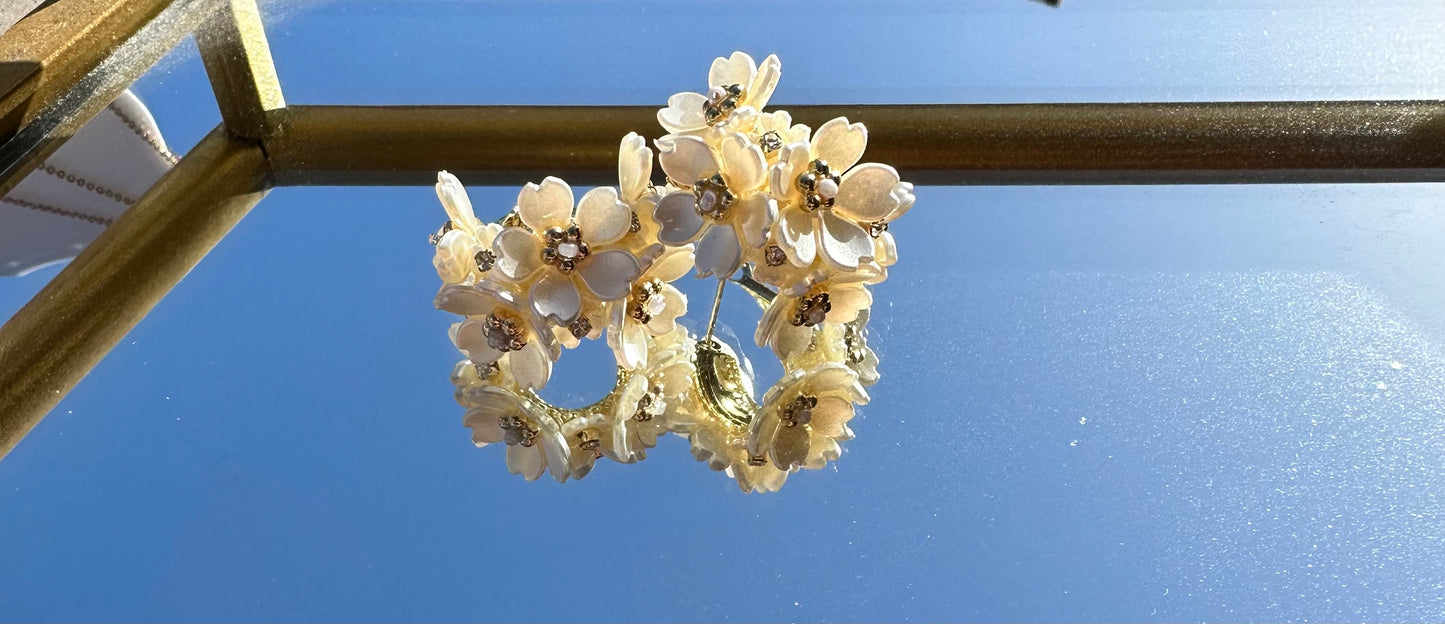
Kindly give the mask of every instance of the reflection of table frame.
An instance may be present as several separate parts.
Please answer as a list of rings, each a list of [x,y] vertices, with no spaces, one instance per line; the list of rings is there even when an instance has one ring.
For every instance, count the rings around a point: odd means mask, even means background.
[[[285,106],[254,0],[58,0],[16,24],[0,41],[0,195],[6,192],[188,33],[195,33],[224,121],[0,329],[0,456],[6,454],[274,185],[432,184],[436,169],[451,169],[470,183],[515,185],[553,173],[583,185],[615,183],[617,139],[630,131],[658,135],[652,107],[397,107]],[[1445,101],[1102,104],[787,106],[797,120],[814,126],[837,114],[868,121],[871,158],[895,164],[906,178],[922,184],[1105,184],[1445,182]]]

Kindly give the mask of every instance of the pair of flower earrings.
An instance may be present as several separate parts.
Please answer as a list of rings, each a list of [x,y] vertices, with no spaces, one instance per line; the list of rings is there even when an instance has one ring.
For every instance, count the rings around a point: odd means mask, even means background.
[[[668,134],[655,142],[666,185],[650,184],[654,154],[636,132],[619,144],[618,186],[594,188],[577,200],[566,182],[552,177],[524,186],[513,209],[496,224],[479,220],[459,179],[440,171],[436,191],[450,219],[434,237],[436,270],[443,282],[435,306],[465,318],[450,327],[450,338],[467,357],[453,369],[452,380],[475,445],[505,444],[508,470],[532,481],[549,472],[558,482],[587,475],[599,458],[635,463],[668,431],[689,439],[694,457],[734,478],[743,491],[776,491],[796,469],[817,469],[840,457],[856,407],[869,401],[865,387],[878,381],[877,358],[866,344],[870,286],[884,281],[897,251],[888,227],[914,203],[913,187],[886,164],[859,163],[867,143],[866,127],[840,117],[815,130],[793,122],[786,111],[762,112],[780,78],[780,61],[771,55],[759,65],[742,51],[712,62],[708,92],[675,94],[656,117]],[[583,409],[553,407],[538,396],[562,350],[604,335],[618,362],[617,385],[605,398]],[[756,403],[752,379],[733,350],[713,337],[719,300],[729,280],[743,287],[764,308],[754,339],[779,357],[785,374]],[[706,335],[695,336],[678,323],[688,300],[672,283],[692,272],[719,280]]]

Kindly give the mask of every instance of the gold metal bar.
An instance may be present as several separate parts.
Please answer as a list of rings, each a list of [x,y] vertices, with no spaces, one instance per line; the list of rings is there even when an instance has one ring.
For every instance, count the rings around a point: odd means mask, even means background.
[[[196,39],[219,106],[226,129],[234,137],[259,140],[268,136],[267,112],[283,108],[285,103],[270,52],[261,18],[255,0],[222,0],[222,6],[196,33]]]
[[[914,183],[940,185],[1436,182],[1445,180],[1445,102],[1433,101],[1338,102],[818,106],[779,106],[814,128],[837,115],[868,124],[870,139],[866,160],[891,163]],[[578,107],[434,106],[400,107],[292,106],[278,113],[278,133],[266,142],[278,185],[425,185],[434,183],[435,170],[449,169],[471,184],[515,185],[557,174],[579,185],[615,184],[617,142],[630,130],[654,137],[660,134],[653,107]]]
[[[195,28],[216,4],[216,0],[61,0],[21,20],[0,37],[0,143],[0,196],[6,193],[65,140],[116,97],[128,85]]]
[[[267,169],[264,155],[256,144],[230,138],[219,128],[204,139],[135,204],[126,211],[6,324],[0,328],[0,458],[5,454],[151,310],[265,194]]]

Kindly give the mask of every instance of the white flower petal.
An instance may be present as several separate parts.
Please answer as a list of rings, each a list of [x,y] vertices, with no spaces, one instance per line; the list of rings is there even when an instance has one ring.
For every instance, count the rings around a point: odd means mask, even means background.
[[[833,438],[842,435],[844,425],[854,417],[854,406],[847,401],[836,397],[823,397],[818,400],[817,406],[812,409],[810,425],[814,432]]]
[[[639,266],[635,257],[623,250],[608,250],[594,253],[579,265],[578,271],[585,285],[599,298],[604,301],[613,301],[627,296],[630,292],[632,282],[636,279],[639,272]]]
[[[603,245],[617,240],[627,233],[631,223],[631,209],[620,201],[617,190],[611,187],[598,187],[589,191],[581,198],[576,211],[576,223],[589,245]]]
[[[862,123],[849,124],[846,117],[839,117],[827,122],[813,134],[812,158],[825,160],[833,172],[844,172],[858,162],[865,150],[867,141],[867,131]]]
[[[719,171],[720,167],[711,150],[703,139],[695,136],[687,136],[669,135],[656,140],[655,144],[658,150],[658,158],[664,171],[669,178],[677,183],[689,185],[698,180],[710,177]]]
[[[529,293],[532,308],[538,317],[549,320],[558,325],[565,325],[575,320],[580,310],[581,297],[571,278],[556,271],[548,271],[533,284]]]
[[[562,434],[556,431],[541,431],[538,436],[538,443],[541,447],[549,471],[558,482],[565,482],[571,471],[571,459],[570,448]]]
[[[656,279],[666,283],[675,281],[688,273],[694,264],[694,248],[691,244],[679,247],[668,247],[660,256],[655,259],[650,267],[646,270],[645,274],[648,279]]]
[[[474,238],[462,230],[454,229],[446,233],[437,244],[433,261],[434,266],[443,282],[455,284],[465,281],[475,263],[473,249],[479,248]]]
[[[884,267],[890,266],[896,263],[897,259],[897,249],[895,240],[890,231],[883,231],[877,239],[875,239],[876,259],[879,264]]]
[[[676,328],[676,319],[686,312],[686,296],[671,285],[665,285],[660,293],[663,301],[662,312],[652,316],[647,324],[648,330],[654,335],[662,336],[671,332]]]
[[[815,327],[803,326],[795,326],[788,322],[776,323],[776,332],[771,339],[771,348],[781,361],[807,349],[813,343]]]
[[[730,191],[739,196],[762,186],[766,180],[767,160],[760,147],[752,143],[746,135],[734,132],[723,137],[720,147],[723,170]]]
[[[538,390],[545,386],[550,376],[552,365],[552,361],[545,346],[535,341],[530,341],[521,350],[510,352],[508,357],[513,377],[520,387],[524,389]]]
[[[644,138],[632,131],[620,143],[618,164],[619,176],[619,195],[624,201],[635,202],[646,190],[651,176],[653,155]]]
[[[821,227],[818,233],[821,254],[826,262],[836,270],[851,271],[858,269],[860,263],[872,258],[874,251],[873,241],[867,232],[857,225],[832,214],[831,211],[823,210],[818,213]]]
[[[870,291],[861,286],[849,286],[829,290],[831,307],[826,318],[827,322],[836,323],[845,323],[852,322],[858,315],[860,311],[867,309],[872,305],[872,296]]]
[[[736,233],[731,226],[719,224],[709,228],[698,243],[696,254],[697,277],[716,276],[720,279],[726,279],[738,268],[741,258],[741,247]]]
[[[505,279],[514,282],[520,282],[531,276],[541,266],[540,253],[540,244],[534,235],[522,228],[506,228],[493,240],[492,247],[497,257],[494,266],[494,271]]]
[[[491,405],[470,410],[465,414],[463,424],[472,430],[472,441],[479,446],[503,441],[504,433],[500,425],[499,412],[498,406]]]
[[[789,143],[780,149],[777,162],[770,170],[770,191],[777,201],[783,202],[801,198],[801,193],[796,184],[797,177],[807,170],[811,157],[811,147],[807,142]]]
[[[766,347],[771,344],[773,337],[779,329],[779,323],[785,320],[785,310],[790,310],[797,302],[796,298],[779,294],[764,312],[758,323],[755,332],[755,344],[759,347]],[[775,385],[773,390],[779,386]]]
[[[506,463],[510,473],[521,475],[528,481],[534,481],[542,475],[545,469],[545,462],[541,450],[535,447],[524,447],[520,445],[513,445],[507,447],[506,458]]]
[[[520,192],[517,201],[518,213],[522,221],[535,232],[540,234],[551,228],[567,227],[573,208],[573,194],[569,185],[561,179],[549,176],[539,184],[527,183]]]
[[[475,218],[472,205],[465,189],[461,182],[453,175],[445,171],[440,171],[435,189],[438,197],[449,217],[454,223],[461,224],[472,222]]]
[[[623,360],[631,365],[630,370],[635,370],[646,364],[649,351],[648,336],[646,330],[641,324],[634,322],[625,322],[622,329],[621,341]]]
[[[704,218],[697,212],[695,195],[690,191],[676,191],[665,196],[659,201],[654,216],[660,227],[657,239],[665,245],[681,245],[689,243],[696,238],[704,223]]]
[[[779,218],[779,226],[777,230],[781,237],[780,246],[787,254],[788,258],[795,266],[802,267],[811,265],[817,254],[814,220],[810,214],[797,209],[782,211]]]
[[[781,73],[780,60],[776,55],[769,55],[758,67],[755,77],[747,93],[748,104],[761,111],[767,104],[780,78]]]
[[[497,361],[504,354],[494,349],[489,345],[486,335],[484,318],[471,318],[455,326],[452,338],[455,345],[466,354],[472,362],[483,365],[487,365]]]
[[[886,218],[890,220],[894,220],[902,216],[913,206],[916,199],[913,184],[908,182],[898,182],[891,193],[898,200],[898,207],[895,212]]]
[[[701,94],[690,92],[676,93],[668,99],[668,107],[658,110],[657,119],[660,125],[670,133],[685,133],[699,130],[706,127],[706,122],[704,109],[707,103],[707,97]]]
[[[734,209],[739,213],[738,224],[743,240],[749,248],[756,249],[762,247],[766,241],[768,232],[777,216],[777,210],[775,202],[767,195],[763,193],[753,193],[737,203]]]
[[[737,84],[745,89],[751,85],[757,72],[757,67],[753,59],[748,55],[740,51],[735,51],[727,58],[720,57],[715,59],[710,68],[708,82],[710,87],[724,87]]]
[[[465,316],[479,316],[489,314],[498,306],[498,299],[494,292],[464,285],[447,285],[441,289],[435,299],[435,307],[441,310]]]
[[[895,187],[899,184],[899,176],[895,169],[888,165],[876,163],[865,163],[850,170],[842,176],[835,202],[834,211],[843,216],[855,221],[869,223],[892,218],[899,208],[899,197],[894,194]]]

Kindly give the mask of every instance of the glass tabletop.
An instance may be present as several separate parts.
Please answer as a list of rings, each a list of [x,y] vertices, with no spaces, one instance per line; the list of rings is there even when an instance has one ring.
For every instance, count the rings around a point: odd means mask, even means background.
[[[460,356],[445,334],[454,317],[431,306],[438,285],[427,237],[445,217],[431,188],[277,188],[0,464],[0,585],[0,617],[19,620],[401,620],[974,621],[1437,620],[1445,607],[1445,544],[1440,534],[1445,447],[1444,185],[919,187],[917,207],[892,227],[902,258],[875,291],[870,327],[882,374],[838,463],[792,476],[780,493],[752,496],[691,458],[686,440],[666,438],[639,465],[604,464],[578,483],[528,482],[507,473],[499,447],[474,448],[447,376]],[[1445,93],[1445,6],[1432,2],[1065,3],[1058,10],[1033,2],[683,6],[666,3],[277,2],[265,4],[270,44],[290,104],[655,104],[701,83],[710,58],[738,49],[781,55],[785,75],[775,101],[785,104],[1439,98]],[[192,146],[219,121],[195,48],[188,42],[134,86],[173,146]],[[609,390],[613,355],[596,340],[564,355],[544,396],[578,406]],[[782,372],[772,354],[751,344],[759,309],[742,291],[726,291],[719,333],[748,356],[764,388]],[[9,317],[60,268],[0,280],[0,317]],[[469,188],[480,217],[499,219],[516,201],[517,188]],[[714,281],[683,278],[694,329],[705,321]]]

